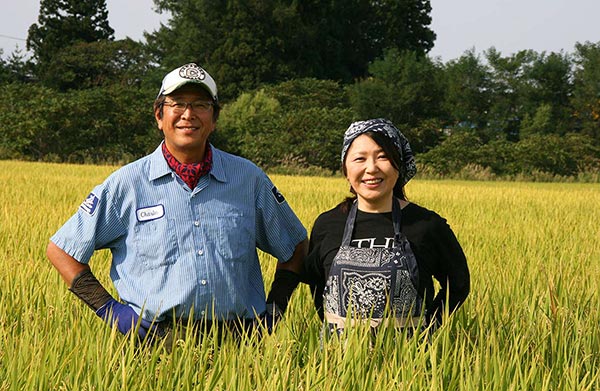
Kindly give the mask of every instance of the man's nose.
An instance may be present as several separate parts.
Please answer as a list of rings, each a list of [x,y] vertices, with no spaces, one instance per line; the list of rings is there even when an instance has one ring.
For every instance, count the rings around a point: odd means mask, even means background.
[[[182,114],[181,115],[182,118],[188,118],[193,117],[195,116],[195,112],[193,110],[192,104],[190,103],[186,103],[186,106]]]

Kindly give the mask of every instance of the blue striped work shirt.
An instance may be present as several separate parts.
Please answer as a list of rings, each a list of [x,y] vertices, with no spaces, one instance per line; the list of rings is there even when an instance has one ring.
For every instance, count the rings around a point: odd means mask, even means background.
[[[202,177],[193,191],[169,168],[159,147],[151,154],[121,168],[109,176],[104,183],[94,188],[78,210],[52,238],[52,242],[82,263],[87,263],[96,249],[109,248],[112,253],[110,276],[121,299],[130,305],[146,320],[162,320],[171,316],[182,318],[234,319],[239,316],[251,318],[265,310],[265,290],[256,247],[284,262],[290,259],[297,244],[306,238],[306,231],[283,197],[263,171],[248,160],[221,151],[211,146],[213,153],[213,165],[210,174]]]

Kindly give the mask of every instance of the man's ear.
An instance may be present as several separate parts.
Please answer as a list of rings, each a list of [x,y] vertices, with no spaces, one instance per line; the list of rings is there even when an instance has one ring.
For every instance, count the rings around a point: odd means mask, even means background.
[[[156,108],[155,112],[154,113],[155,119],[157,123],[157,126],[159,130],[162,130],[162,118],[163,114],[162,112],[162,108]]]

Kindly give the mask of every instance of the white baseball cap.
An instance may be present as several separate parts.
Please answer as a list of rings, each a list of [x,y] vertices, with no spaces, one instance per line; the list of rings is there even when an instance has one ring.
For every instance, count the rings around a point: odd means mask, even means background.
[[[167,95],[186,84],[191,83],[201,84],[210,94],[214,101],[218,103],[217,87],[215,82],[208,72],[194,63],[189,63],[174,70],[167,74],[163,79],[161,87],[158,96]]]

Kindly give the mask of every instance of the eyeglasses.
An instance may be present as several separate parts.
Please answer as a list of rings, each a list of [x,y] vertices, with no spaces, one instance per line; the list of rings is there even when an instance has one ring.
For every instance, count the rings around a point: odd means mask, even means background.
[[[171,101],[165,101],[163,104],[170,107],[175,114],[180,114],[184,113],[187,109],[188,105],[189,105],[192,111],[196,113],[202,113],[206,112],[210,110],[211,106],[214,106],[214,103],[209,101],[198,100],[193,102]]]

